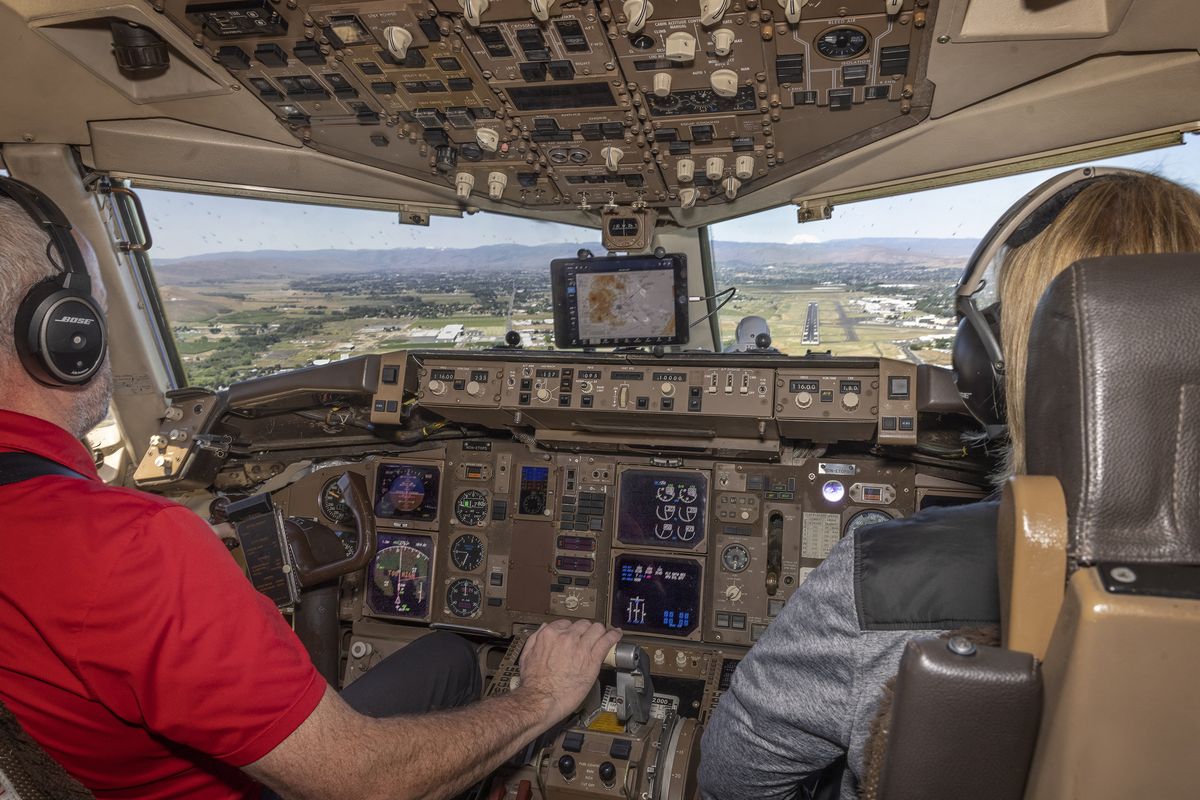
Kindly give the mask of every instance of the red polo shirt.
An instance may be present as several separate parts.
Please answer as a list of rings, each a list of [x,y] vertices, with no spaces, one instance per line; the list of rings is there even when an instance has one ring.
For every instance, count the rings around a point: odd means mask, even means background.
[[[269,600],[255,592],[210,527],[188,509],[156,496],[108,486],[99,480],[90,453],[63,429],[33,417],[0,410],[0,451],[25,451],[49,458],[86,476],[87,480],[49,476],[0,487],[0,699],[50,755],[101,798],[200,798],[204,800],[256,797],[261,790],[237,769],[262,758],[299,726],[318,705],[326,685],[291,629]]]

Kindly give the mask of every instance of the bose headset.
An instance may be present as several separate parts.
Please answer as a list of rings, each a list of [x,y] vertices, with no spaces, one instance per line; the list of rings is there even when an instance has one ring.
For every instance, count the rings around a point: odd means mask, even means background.
[[[72,227],[59,207],[44,194],[26,183],[0,176],[0,194],[14,200],[49,236],[46,257],[60,268],[60,272],[34,285],[20,302],[15,319],[14,340],[20,360],[29,374],[42,384],[55,387],[81,386],[91,380],[103,364],[107,346],[106,323],[100,305],[91,295],[91,281],[84,258],[71,232]]]
[[[1005,212],[982,239],[969,260],[956,291],[956,310],[959,321],[952,352],[953,373],[959,393],[971,414],[984,426],[989,439],[1002,435],[1007,427],[1005,397],[1005,364],[1000,335],[1001,311],[997,286],[988,287],[987,273],[996,271],[1008,252],[1029,242],[1046,229],[1081,191],[1096,182],[1125,177],[1144,176],[1142,172],[1116,168],[1082,167],[1054,176],[1027,194]],[[997,293],[995,301],[981,308],[976,299],[988,288]]]

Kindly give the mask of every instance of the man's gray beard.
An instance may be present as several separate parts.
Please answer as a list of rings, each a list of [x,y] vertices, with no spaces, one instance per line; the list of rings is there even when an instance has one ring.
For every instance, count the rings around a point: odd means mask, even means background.
[[[73,434],[80,439],[107,418],[112,394],[112,374],[110,364],[106,361],[92,381],[76,393],[73,411]]]

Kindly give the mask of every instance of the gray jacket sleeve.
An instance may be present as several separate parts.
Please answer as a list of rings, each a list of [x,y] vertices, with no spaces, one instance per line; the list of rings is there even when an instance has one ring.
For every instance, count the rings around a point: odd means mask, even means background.
[[[730,800],[753,797],[762,800],[793,797],[801,780],[824,768],[849,749],[856,712],[857,651],[860,635],[854,597],[854,537],[844,537],[820,566],[791,597],[785,607],[739,665],[703,735],[699,777],[702,796],[708,800]]]

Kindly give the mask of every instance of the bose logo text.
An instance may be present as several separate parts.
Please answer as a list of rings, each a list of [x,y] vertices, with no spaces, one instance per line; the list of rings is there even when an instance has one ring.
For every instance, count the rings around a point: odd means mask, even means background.
[[[91,319],[69,316],[64,316],[53,321],[57,323],[65,323],[85,325],[90,325],[95,321]]]

